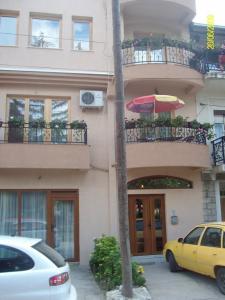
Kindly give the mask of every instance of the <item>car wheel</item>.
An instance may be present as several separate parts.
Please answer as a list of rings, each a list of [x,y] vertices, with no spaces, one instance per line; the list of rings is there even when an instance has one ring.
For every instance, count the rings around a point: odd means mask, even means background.
[[[219,289],[221,292],[221,293],[225,294],[225,268],[219,268],[216,273],[216,277],[217,285]]]
[[[167,257],[168,257],[169,268],[171,272],[176,272],[180,270],[179,266],[178,265],[172,252],[169,252]]]

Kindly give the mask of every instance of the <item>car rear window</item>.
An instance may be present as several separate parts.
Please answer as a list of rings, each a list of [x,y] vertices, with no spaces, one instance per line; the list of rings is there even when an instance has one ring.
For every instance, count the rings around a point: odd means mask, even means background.
[[[66,263],[64,258],[56,251],[43,242],[39,242],[33,246],[34,249],[41,253],[54,263],[57,267],[61,267],[65,266]]]

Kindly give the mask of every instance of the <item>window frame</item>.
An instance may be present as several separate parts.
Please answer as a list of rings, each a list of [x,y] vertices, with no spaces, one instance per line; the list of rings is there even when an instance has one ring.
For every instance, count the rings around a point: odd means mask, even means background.
[[[29,34],[28,43],[28,47],[34,49],[43,49],[58,50],[62,49],[62,15],[55,14],[37,13],[30,13],[29,26]],[[59,35],[58,40],[59,38],[59,43],[58,47],[38,47],[32,46],[32,19],[46,20],[49,21],[58,21],[59,23]]]
[[[19,13],[18,11],[4,10],[0,10],[0,17],[11,17],[16,19],[16,34],[15,32],[16,40],[15,45],[1,45],[0,43],[0,47],[18,47],[18,43],[19,39],[18,37],[19,31]]]
[[[206,227],[202,226],[197,226],[188,233],[183,240],[183,244],[186,245],[190,245],[195,246],[199,245],[203,235],[206,229]],[[197,229],[198,229],[201,228],[203,229],[199,237],[197,244],[186,243],[185,240],[189,235]]]
[[[94,18],[90,17],[72,16],[72,50],[76,52],[88,52],[93,51],[93,19]],[[81,50],[75,49],[74,45],[75,39],[75,25],[76,21],[78,23],[89,23],[89,48],[88,50],[84,49],[86,50],[79,49]]]

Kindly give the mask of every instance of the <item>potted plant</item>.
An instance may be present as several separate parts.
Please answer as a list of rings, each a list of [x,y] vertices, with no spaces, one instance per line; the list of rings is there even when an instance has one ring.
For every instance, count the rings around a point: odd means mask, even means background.
[[[29,122],[29,127],[32,128],[45,128],[46,126],[46,122],[43,120],[37,120]]]
[[[130,119],[132,120],[125,119],[125,128],[128,129],[134,129],[136,126],[137,121],[134,119]]]
[[[87,124],[83,121],[85,120],[80,121],[76,120],[70,123],[70,128],[73,129],[85,129],[87,128]]]
[[[57,119],[55,120],[50,122],[49,125],[51,129],[66,129],[67,125],[67,122],[66,121],[62,121]]]
[[[9,121],[8,122],[9,127],[14,128],[23,128],[25,123],[23,119],[14,117],[11,117]]]

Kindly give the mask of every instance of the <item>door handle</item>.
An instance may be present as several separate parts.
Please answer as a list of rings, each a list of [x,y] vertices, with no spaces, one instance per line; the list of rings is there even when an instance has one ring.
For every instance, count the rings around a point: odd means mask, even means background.
[[[217,256],[217,254],[215,253],[211,254],[214,256]]]
[[[148,224],[148,227],[151,228],[151,224]]]
[[[196,254],[198,252],[195,250],[191,253]]]

